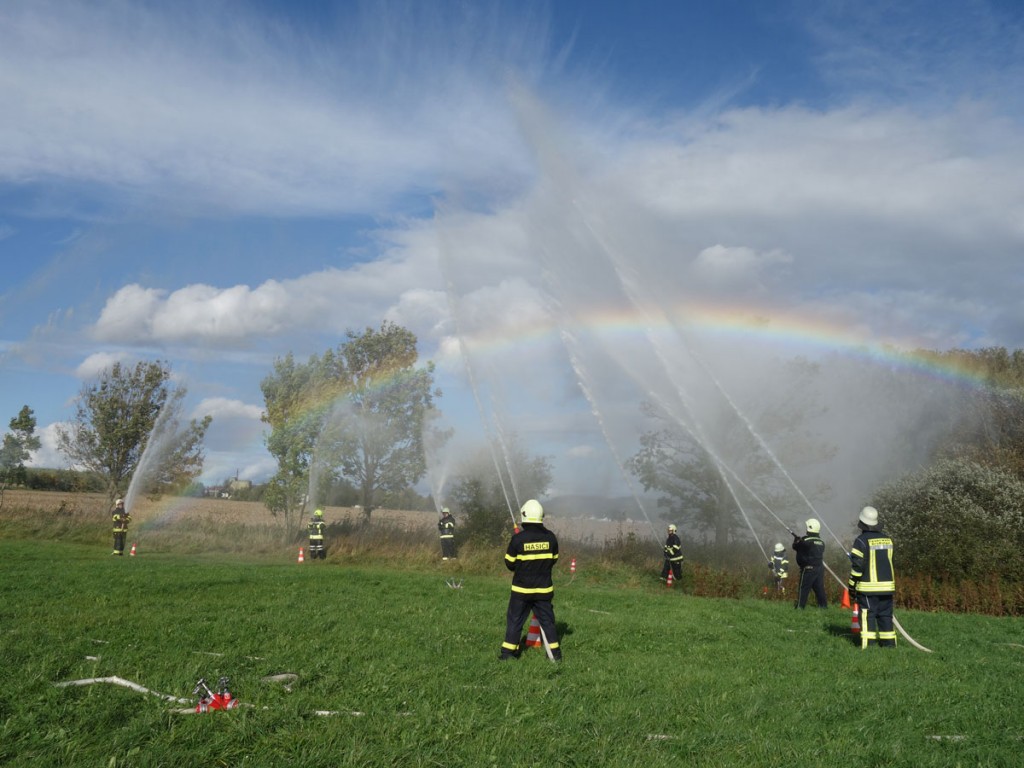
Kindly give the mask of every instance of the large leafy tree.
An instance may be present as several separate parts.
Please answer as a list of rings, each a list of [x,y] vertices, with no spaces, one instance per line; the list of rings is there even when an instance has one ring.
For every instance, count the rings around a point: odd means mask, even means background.
[[[212,420],[210,416],[181,425],[182,403],[187,393],[184,387],[170,385],[171,371],[168,365],[159,361],[138,362],[133,368],[116,362],[93,382],[82,386],[73,420],[57,429],[58,447],[72,464],[93,472],[102,478],[109,498],[126,493],[142,459],[146,454],[142,491],[149,494],[176,491],[186,487],[201,472],[203,463],[203,439]]]
[[[32,453],[41,447],[40,438],[35,434],[36,422],[33,410],[26,405],[9,422],[10,433],[5,434],[0,449],[0,505],[2,505],[4,491],[9,485],[24,483],[26,478],[25,462],[30,458]]]
[[[974,350],[952,350],[944,352],[917,351],[918,355],[947,367],[961,370],[982,383],[967,392],[957,422],[940,444],[939,457],[964,460],[1006,470],[1024,481],[1024,350],[1009,351],[1001,347]]]
[[[275,361],[274,371],[261,382],[266,407],[263,420],[272,427],[266,443],[279,464],[265,499],[272,512],[284,514],[290,525],[295,523],[308,502],[321,503],[325,492],[337,481],[346,481],[357,489],[364,513],[368,520],[374,508],[419,482],[426,470],[423,446],[424,427],[441,392],[433,387],[433,362],[418,367],[417,338],[411,331],[386,321],[378,330],[367,327],[362,333],[348,332],[346,342],[320,356],[313,355],[306,364],[297,363],[291,355]]]
[[[451,505],[463,520],[460,535],[487,543],[498,543],[507,538],[511,531],[513,518],[509,511],[518,513],[518,506],[531,498],[542,498],[550,485],[552,477],[551,465],[547,457],[530,456],[514,436],[509,439],[507,450],[490,452],[483,450],[464,462],[456,471],[449,497]]]

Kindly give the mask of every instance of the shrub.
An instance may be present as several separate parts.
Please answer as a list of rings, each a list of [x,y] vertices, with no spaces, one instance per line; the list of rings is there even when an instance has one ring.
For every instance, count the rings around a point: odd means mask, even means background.
[[[896,544],[897,574],[929,576],[947,582],[970,581],[984,583],[996,576],[1014,583],[1024,582],[1024,484],[1015,476],[1002,470],[965,461],[947,460],[915,475],[904,478],[881,489],[873,502],[880,511],[884,527]]]

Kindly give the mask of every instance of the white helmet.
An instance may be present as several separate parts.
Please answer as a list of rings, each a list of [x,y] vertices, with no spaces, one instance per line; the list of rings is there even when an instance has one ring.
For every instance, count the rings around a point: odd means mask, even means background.
[[[878,525],[878,510],[871,506],[865,506],[861,511],[859,517],[859,522],[863,524],[868,528],[872,528]]]
[[[520,511],[523,523],[540,523],[543,521],[544,513],[542,505],[534,499],[530,499],[522,506]]]
[[[781,543],[776,543],[774,546],[774,551],[777,553],[783,552],[785,549],[784,545]]]
[[[443,513],[442,514],[446,515],[450,513],[449,508],[447,507],[443,507],[441,511]]]
[[[668,527],[668,531],[674,533],[677,531],[677,526],[674,524],[669,524]]]
[[[115,501],[115,506],[120,506],[124,504],[124,500],[120,498]]]
[[[820,524],[818,520],[814,518],[810,518],[805,522],[806,529],[809,534],[816,534],[820,532]]]

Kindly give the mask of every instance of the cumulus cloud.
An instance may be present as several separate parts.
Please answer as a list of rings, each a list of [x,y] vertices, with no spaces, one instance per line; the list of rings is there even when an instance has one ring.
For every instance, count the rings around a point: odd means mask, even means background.
[[[31,454],[30,459],[26,462],[26,466],[44,468],[55,468],[66,467],[68,463],[65,457],[58,449],[58,428],[66,428],[71,425],[64,423],[50,423],[36,430],[36,434],[41,443],[41,448]]]
[[[91,353],[86,359],[81,362],[75,370],[75,375],[79,378],[88,380],[96,377],[112,367],[115,363],[124,362],[129,359],[129,355],[124,352],[104,352]]]

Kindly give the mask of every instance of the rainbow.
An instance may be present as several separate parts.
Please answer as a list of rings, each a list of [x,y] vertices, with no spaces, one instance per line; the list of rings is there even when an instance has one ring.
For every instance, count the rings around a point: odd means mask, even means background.
[[[645,318],[637,309],[593,310],[576,316],[574,324],[579,331],[595,333],[609,339],[621,338],[627,344],[651,332],[663,333],[691,332],[703,338],[712,338],[729,342],[776,346],[810,358],[834,354],[859,358],[875,364],[899,368],[961,384],[974,385],[986,383],[986,373],[964,355],[929,349],[924,338],[879,338],[864,326],[855,326],[812,314],[795,311],[692,302],[667,313],[659,312]],[[524,345],[559,345],[559,328],[546,317],[533,317],[529,323],[487,329],[462,339],[471,354],[505,354]]]

